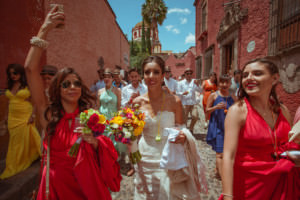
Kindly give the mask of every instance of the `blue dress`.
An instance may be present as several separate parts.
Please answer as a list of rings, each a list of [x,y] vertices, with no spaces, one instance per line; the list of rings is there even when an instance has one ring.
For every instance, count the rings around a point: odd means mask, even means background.
[[[209,123],[206,140],[207,143],[212,146],[212,149],[218,153],[223,153],[224,137],[224,123],[226,115],[224,111],[224,109],[217,109],[211,113],[211,117],[210,118]],[[232,104],[233,106],[234,101],[232,97],[230,96],[220,96],[219,92],[217,90],[217,97],[213,104],[213,106],[214,106],[221,102],[226,102],[226,105],[227,111]]]

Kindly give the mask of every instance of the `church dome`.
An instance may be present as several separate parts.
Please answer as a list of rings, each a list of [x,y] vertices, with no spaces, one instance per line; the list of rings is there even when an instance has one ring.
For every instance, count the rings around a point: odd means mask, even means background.
[[[134,27],[134,29],[137,28],[141,28],[142,26],[142,21],[138,22]],[[144,24],[145,27],[149,27],[147,23],[145,21]]]

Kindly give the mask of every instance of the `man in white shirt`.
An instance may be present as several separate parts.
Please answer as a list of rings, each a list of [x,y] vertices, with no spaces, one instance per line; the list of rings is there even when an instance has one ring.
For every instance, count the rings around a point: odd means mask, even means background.
[[[231,79],[231,85],[229,89],[230,94],[234,94],[236,96],[238,95],[239,85],[241,77],[241,70],[238,69],[234,71],[234,74],[232,78]]]
[[[104,74],[103,76],[104,69],[100,69],[97,71],[99,78],[99,80],[90,87],[90,89],[93,93],[97,94],[98,90],[103,88],[105,87],[104,78]]]
[[[196,117],[192,115],[192,111],[194,106],[197,102],[196,100],[196,96],[195,92],[197,91],[201,93],[202,91],[202,89],[200,85],[200,81],[198,80],[192,79],[192,77],[193,71],[189,68],[188,67],[185,71],[185,79],[179,82],[176,94],[180,97],[183,105],[184,107],[186,124],[190,112],[192,117],[192,118],[189,129],[193,134],[193,129],[197,119]]]
[[[131,82],[131,83],[124,87],[122,89],[121,105],[122,107],[126,106],[130,106],[135,98],[146,93],[147,93],[147,87],[140,83],[140,76],[136,68],[133,68],[129,70],[129,79]],[[134,173],[135,172],[133,167],[131,164],[131,169],[127,172],[127,176],[132,176]]]
[[[129,105],[131,105],[132,101],[137,97],[146,93],[147,93],[147,89],[144,85],[139,82],[140,76],[137,70],[137,69],[134,68],[129,70],[129,78],[131,82],[130,84],[122,88],[122,97],[121,104],[123,107]]]
[[[165,85],[171,94],[176,94],[177,88],[177,81],[172,78],[171,77],[171,70],[169,66],[166,66],[165,70],[165,74],[164,81]]]

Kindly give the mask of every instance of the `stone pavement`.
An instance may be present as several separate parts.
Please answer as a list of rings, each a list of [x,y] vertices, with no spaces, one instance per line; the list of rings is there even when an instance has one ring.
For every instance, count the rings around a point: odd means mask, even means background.
[[[36,160],[30,167],[24,171],[18,174],[7,179],[1,180],[0,181],[0,200],[30,200],[31,195],[33,190],[36,189],[39,183],[39,176],[40,164],[39,160]],[[1,167],[3,170],[3,164],[5,167],[4,163],[1,163]]]
[[[201,194],[201,200],[217,200],[222,191],[221,181],[215,177],[215,152],[211,148],[206,142],[206,131],[207,131],[204,127],[204,114],[201,106],[198,106],[198,110],[200,118],[197,122],[194,128],[194,136],[195,136],[202,160],[206,167],[206,172],[207,170],[206,176],[208,184],[208,194]],[[121,163],[121,171],[123,179],[121,183],[121,191],[117,193],[112,194],[114,200],[133,200],[134,186],[134,174],[131,178],[126,176],[126,172],[129,168],[129,165],[125,163]]]

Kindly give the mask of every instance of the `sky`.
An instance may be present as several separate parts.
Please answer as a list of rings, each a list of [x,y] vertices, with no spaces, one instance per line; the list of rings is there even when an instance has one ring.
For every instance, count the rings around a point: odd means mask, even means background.
[[[163,51],[167,50],[171,50],[175,53],[184,52],[192,46],[195,46],[195,7],[193,6],[194,0],[165,0],[165,3],[168,8],[167,16],[162,26],[158,26],[159,33],[159,37],[162,47]],[[142,5],[146,0],[108,0],[108,1],[116,16],[116,19],[122,30],[128,37],[129,40],[131,40],[131,30],[138,22],[142,21],[141,10]]]

